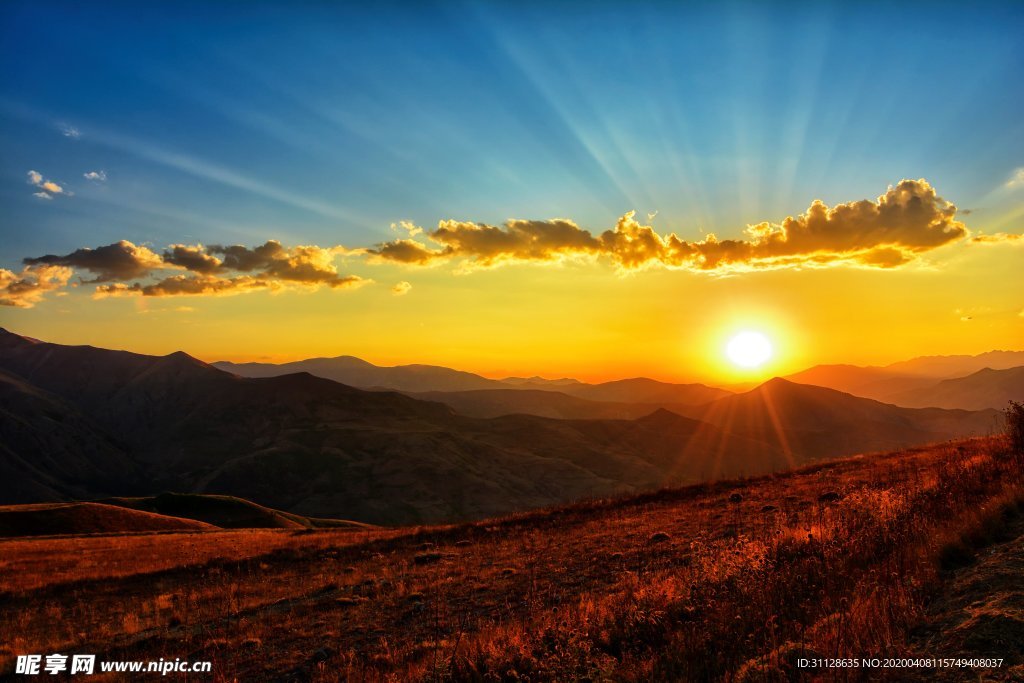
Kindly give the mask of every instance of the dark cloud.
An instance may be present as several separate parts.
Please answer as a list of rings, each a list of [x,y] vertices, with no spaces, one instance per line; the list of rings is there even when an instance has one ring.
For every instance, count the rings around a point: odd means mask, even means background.
[[[176,244],[166,248],[161,255],[127,241],[93,249],[82,248],[64,256],[50,255],[23,260],[31,268],[46,266],[64,268],[70,277],[73,268],[97,275],[88,282],[103,283],[95,290],[98,298],[127,295],[160,296],[233,294],[257,290],[281,290],[288,286],[311,288],[323,286],[339,289],[357,287],[370,281],[357,276],[340,274],[333,262],[338,255],[355,253],[340,246],[326,248],[308,245],[286,248],[279,242],[272,240],[255,247],[213,245],[209,246]],[[186,275],[168,275],[165,271],[188,270]],[[14,282],[17,278],[11,273],[4,281]],[[148,277],[156,281],[138,282]]]
[[[448,250],[435,250],[411,239],[398,239],[379,244],[374,248],[366,250],[371,263],[392,262],[411,265],[427,265],[435,261],[447,258],[452,253]]]
[[[220,271],[224,265],[221,260],[207,252],[206,248],[201,245],[194,246],[177,244],[169,246],[163,253],[163,262],[181,267],[192,272],[210,274]]]
[[[166,278],[154,283],[148,284],[135,283],[131,284],[118,283],[96,287],[95,298],[137,295],[149,297],[214,295],[229,295],[261,290],[278,291],[285,287],[281,280],[267,277],[246,275],[227,278],[205,275],[192,276],[180,275]],[[334,288],[355,288],[371,282],[357,276],[337,276],[325,283]]]
[[[113,244],[92,249],[82,248],[63,256],[49,255],[33,258],[24,258],[23,263],[27,265],[58,265],[87,271],[97,276],[89,282],[104,282],[144,277],[164,265],[161,257],[144,246],[138,246],[125,239]]]

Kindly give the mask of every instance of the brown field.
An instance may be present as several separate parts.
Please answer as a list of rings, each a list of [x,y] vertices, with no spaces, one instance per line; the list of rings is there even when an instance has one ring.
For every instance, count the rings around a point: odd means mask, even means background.
[[[625,499],[596,501],[471,524],[406,529],[205,531],[0,540],[0,633],[4,633],[0,672],[10,672],[16,653],[96,653],[100,659],[212,659],[215,680],[386,680],[625,681],[674,680],[778,681],[803,680],[793,666],[795,656],[851,657],[993,655],[1007,659],[986,681],[1024,675],[1021,644],[997,637],[987,621],[971,638],[947,638],[963,607],[951,587],[972,579],[964,572],[1007,572],[977,561],[978,551],[1016,537],[1024,504],[1024,456],[1011,453],[1003,438],[993,437],[841,460],[780,475],[674,489]],[[987,604],[1002,632],[1023,627],[1020,586],[1006,583],[1007,601]],[[878,671],[847,670],[817,680],[876,680]],[[1012,543],[983,559],[1021,557]]]

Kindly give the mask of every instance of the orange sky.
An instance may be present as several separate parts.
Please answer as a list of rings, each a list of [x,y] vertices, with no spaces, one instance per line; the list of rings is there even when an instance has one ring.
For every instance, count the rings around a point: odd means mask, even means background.
[[[643,375],[666,380],[699,380],[723,383],[757,380],[822,363],[882,364],[920,355],[965,353],[1024,348],[1024,294],[1020,246],[972,243],[946,246],[909,265],[892,270],[846,266],[773,270],[725,275],[651,268],[623,274],[604,262],[520,264],[456,275],[446,265],[422,269],[391,265],[368,267],[354,261],[344,264],[376,282],[354,290],[259,292],[219,297],[117,297],[93,299],[91,286],[73,287],[28,309],[0,308],[0,323],[14,331],[61,343],[87,344],[159,354],[181,349],[204,360],[294,360],[313,356],[354,355],[378,364],[426,363],[450,366],[492,376],[520,375],[567,376],[593,381]],[[729,364],[723,350],[732,334],[747,329],[762,331],[776,348],[772,360],[756,370],[743,371]],[[406,294],[395,295],[390,284],[401,281],[412,283]]]

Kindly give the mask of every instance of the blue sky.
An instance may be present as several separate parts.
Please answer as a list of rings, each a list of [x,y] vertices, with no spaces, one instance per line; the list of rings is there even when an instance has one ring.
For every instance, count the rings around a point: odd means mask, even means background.
[[[509,218],[569,217],[588,228],[601,231],[627,210],[657,214],[654,225],[696,239],[702,229],[733,237],[748,223],[800,213],[814,197],[830,203],[876,196],[902,177],[926,177],[946,199],[998,223],[1001,198],[992,195],[1024,161],[1024,41],[1020,41],[1021,6],[885,5],[709,5],[694,9],[660,3],[458,4],[366,10],[317,4],[8,3],[1,8],[0,185],[0,264],[11,268],[23,257],[128,239],[138,243],[256,243],[264,239],[363,246],[390,238],[389,224],[404,218],[428,226],[444,218],[498,223]],[[46,202],[34,196],[25,176],[32,168],[75,194]],[[87,181],[84,172],[104,170],[106,182]]]

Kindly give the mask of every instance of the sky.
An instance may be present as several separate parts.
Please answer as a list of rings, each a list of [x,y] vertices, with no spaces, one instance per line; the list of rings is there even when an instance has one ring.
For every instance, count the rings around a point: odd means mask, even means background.
[[[272,361],[350,354],[381,364],[432,363],[498,376],[535,374],[595,380],[642,375],[668,380],[742,381],[791,372],[819,363],[883,364],[915,356],[1024,348],[1024,42],[1019,39],[1024,7],[1018,3],[835,3],[382,3],[373,8],[332,3],[11,3],[0,7],[0,327],[45,340],[163,354],[180,349],[205,360]],[[736,367],[724,353],[729,339],[747,330],[763,333],[773,345],[773,358],[753,370]]]

